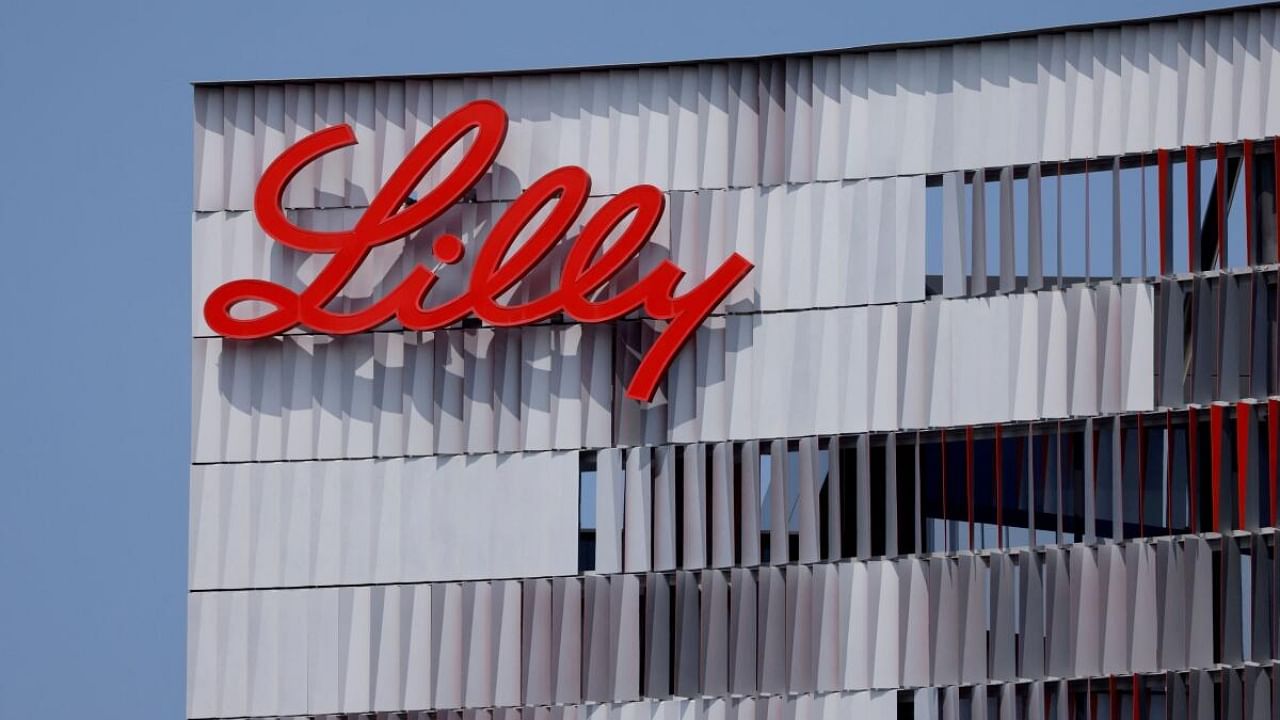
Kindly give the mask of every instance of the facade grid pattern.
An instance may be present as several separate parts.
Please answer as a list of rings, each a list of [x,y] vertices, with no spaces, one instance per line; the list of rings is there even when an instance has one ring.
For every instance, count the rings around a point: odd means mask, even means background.
[[[195,87],[188,717],[449,720],[772,720],[846,717],[929,720],[1277,720],[1280,715],[1280,8],[1261,6],[1200,15],[901,48],[641,67],[482,76],[208,85]],[[626,398],[624,388],[662,324],[641,314],[585,325],[560,316],[517,329],[468,322],[426,333],[388,324],[346,337],[294,331],[250,342],[216,336],[200,312],[210,291],[232,279],[257,278],[299,288],[315,280],[326,259],[275,244],[255,221],[253,190],[278,153],[313,131],[347,122],[359,142],[305,167],[282,197],[290,222],[319,231],[352,227],[408,150],[444,115],[476,98],[496,99],[511,117],[506,143],[473,194],[421,229],[375,249],[329,307],[353,312],[388,294],[446,233],[475,249],[524,188],[557,165],[583,165],[594,179],[584,218],[630,185],[650,182],[665,193],[666,212],[645,250],[605,290],[623,289],[667,258],[689,271],[685,291],[734,251],[756,264],[681,350],[651,403]],[[500,299],[524,303],[556,288],[567,248],[558,247]],[[441,270],[437,297],[463,290],[473,258]],[[457,147],[419,185],[430,189],[459,157]]]

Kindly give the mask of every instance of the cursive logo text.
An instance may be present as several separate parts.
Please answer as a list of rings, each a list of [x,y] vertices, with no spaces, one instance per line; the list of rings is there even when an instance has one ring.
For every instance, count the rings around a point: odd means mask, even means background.
[[[210,329],[228,338],[251,339],[275,335],[300,325],[324,334],[341,335],[370,330],[395,317],[408,330],[425,331],[446,327],[472,315],[493,326],[507,327],[535,323],[562,312],[581,323],[597,323],[617,319],[637,310],[667,323],[643,357],[625,392],[628,397],[649,402],[676,354],[700,324],[754,266],[735,252],[691,291],[676,295],[676,288],[686,271],[666,259],[634,284],[602,299],[596,295],[648,242],[665,208],[664,194],[652,185],[631,186],[609,199],[586,223],[565,258],[558,288],[537,299],[521,304],[503,304],[497,300],[548,255],[582,212],[590,190],[590,175],[581,167],[567,166],[552,170],[525,189],[496,222],[479,248],[465,292],[429,308],[423,304],[438,276],[418,264],[392,292],[357,312],[337,313],[326,308],[359,268],[372,248],[416,232],[458,202],[489,170],[507,135],[506,111],[490,100],[472,101],[441,120],[409,152],[349,231],[315,231],[292,224],[282,208],[283,193],[294,175],[320,156],[357,142],[349,125],[338,125],[313,133],[285,150],[264,172],[255,191],[254,210],[262,229],[276,241],[301,252],[333,254],[312,282],[299,292],[262,279],[235,279],[215,289],[206,300],[204,314]],[[474,131],[474,138],[455,169],[414,203],[407,203],[410,193],[450,148]],[[459,237],[445,233],[433,239],[432,254],[443,264],[458,263],[466,251]],[[274,309],[253,319],[233,317],[232,308],[244,301],[263,301]],[[515,239],[549,203],[550,211],[519,248],[512,252]],[[617,238],[605,248],[605,240],[617,232]]]

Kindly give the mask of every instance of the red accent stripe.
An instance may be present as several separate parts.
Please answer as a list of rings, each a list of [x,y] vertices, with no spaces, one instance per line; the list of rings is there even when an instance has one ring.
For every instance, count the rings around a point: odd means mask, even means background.
[[[1245,211],[1246,251],[1247,263],[1253,266],[1255,254],[1254,249],[1256,243],[1254,227],[1253,158],[1253,142],[1246,139],[1243,143],[1243,153],[1245,189]]]
[[[1218,267],[1224,269],[1228,267],[1228,250],[1226,220],[1226,188],[1225,184],[1226,166],[1226,150],[1224,145],[1220,143],[1215,146],[1216,172],[1215,185],[1217,210],[1216,215],[1218,234]]]
[[[1258,318],[1258,306],[1257,299],[1258,277],[1256,273],[1250,273],[1249,278],[1248,317],[1249,327],[1253,328]],[[1256,335],[1259,334],[1251,331],[1248,334],[1248,358],[1254,358]],[[1263,283],[1264,291],[1266,287],[1266,282],[1264,277]],[[1246,221],[1246,228],[1248,224]]]
[[[1280,401],[1271,398],[1268,402],[1268,426],[1269,464],[1268,473],[1270,480],[1270,496],[1271,514],[1270,524],[1274,526],[1278,524],[1277,511],[1278,507],[1277,494],[1278,461],[1277,457],[1280,446]]]
[[[1188,258],[1189,268],[1192,272],[1202,270],[1195,252],[1196,240],[1198,232],[1195,219],[1199,208],[1199,193],[1197,152],[1195,146],[1186,146],[1186,169],[1187,191]]]
[[[1236,406],[1237,484],[1237,517],[1238,527],[1242,529],[1246,527],[1248,459],[1250,423],[1252,410],[1250,405],[1239,401]]]
[[[1120,720],[1120,705],[1117,701],[1117,684],[1116,677],[1113,675],[1108,677],[1108,708],[1110,720]]]
[[[974,510],[973,487],[973,426],[966,426],[965,431],[966,475],[966,498],[968,529],[968,550],[974,550]]]
[[[1132,686],[1131,713],[1132,720],[1137,720],[1141,717],[1139,713],[1140,707],[1140,688],[1139,677],[1136,673],[1131,676]]]
[[[1157,152],[1158,181],[1159,233],[1160,267],[1161,275],[1170,273],[1170,260],[1168,256],[1171,245],[1171,230],[1169,226],[1170,204],[1170,185],[1171,179],[1169,151],[1162,149]],[[1280,137],[1276,141],[1280,147]],[[1280,208],[1277,215],[1280,217]]]
[[[1223,432],[1223,406],[1215,404],[1210,406],[1211,452],[1211,509],[1212,513],[1210,529],[1213,533],[1219,531],[1221,476],[1222,445],[1221,441]]]
[[[1198,428],[1197,412],[1196,408],[1192,407],[1187,409],[1188,415],[1188,449],[1189,457],[1188,480],[1188,513],[1192,533],[1198,533]]]

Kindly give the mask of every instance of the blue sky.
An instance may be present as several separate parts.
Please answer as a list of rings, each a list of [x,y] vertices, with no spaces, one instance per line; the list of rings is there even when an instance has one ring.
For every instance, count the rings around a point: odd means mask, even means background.
[[[251,2],[68,2],[12,0],[0,16],[0,249],[0,690],[0,719],[90,716],[101,720],[181,717],[184,713],[187,468],[189,449],[189,324],[192,80],[207,80],[472,71],[762,54],[948,37],[1202,9],[1236,3],[1166,1],[1045,3],[1022,0],[853,2],[515,2],[471,3]]]

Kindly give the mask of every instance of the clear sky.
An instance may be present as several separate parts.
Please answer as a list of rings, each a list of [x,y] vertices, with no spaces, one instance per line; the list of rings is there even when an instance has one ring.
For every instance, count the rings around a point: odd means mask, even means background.
[[[1185,11],[1239,3],[1176,0],[1040,2],[1021,0],[852,2],[824,1],[487,2],[181,2],[9,0],[0,9],[0,449],[0,718],[180,718],[184,713],[190,342],[191,81],[471,71],[763,54],[940,38]]]

